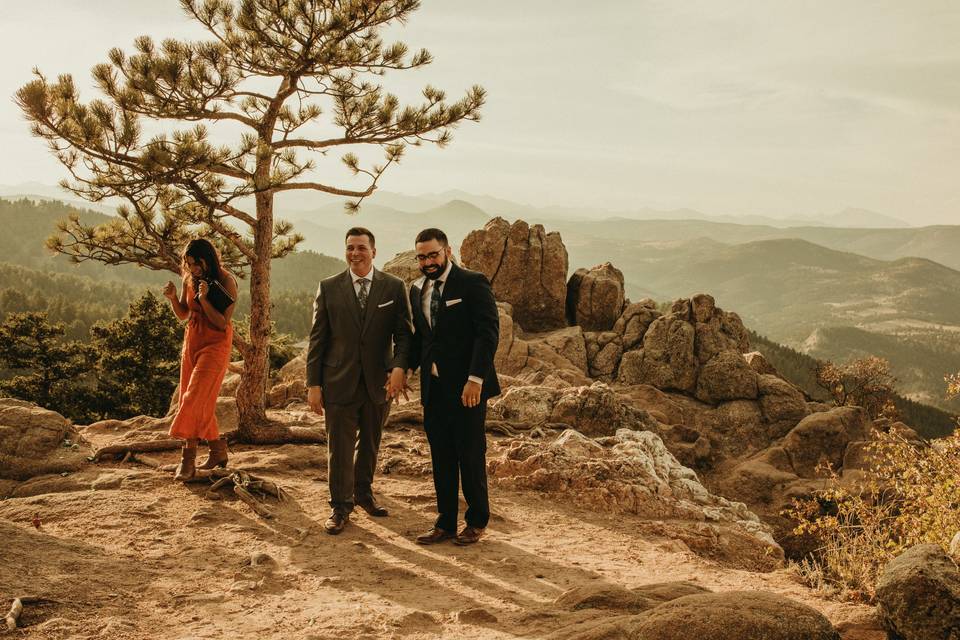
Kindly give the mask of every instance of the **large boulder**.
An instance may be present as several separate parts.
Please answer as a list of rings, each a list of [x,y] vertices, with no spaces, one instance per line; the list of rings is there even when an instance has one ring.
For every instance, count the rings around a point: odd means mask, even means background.
[[[562,594],[555,600],[555,604],[569,611],[578,611],[588,609],[598,609],[613,612],[639,613],[648,610],[661,604],[684,596],[711,592],[706,588],[687,581],[675,581],[677,582],[656,583],[644,585],[630,589],[614,585],[583,586],[570,589]]]
[[[399,278],[408,285],[422,276],[416,257],[416,251],[411,249],[397,254],[383,266],[383,271]]]
[[[777,594],[755,591],[695,594],[674,599],[636,616],[631,623],[628,637],[646,640],[767,640],[840,640],[840,635],[823,614],[808,606]]]
[[[484,273],[492,284],[496,300],[510,303],[513,308],[513,318],[528,331],[545,331],[565,326],[566,279],[568,266],[568,255],[558,232],[546,233],[542,225],[529,225],[521,219],[512,224],[498,217],[491,220],[480,230],[474,230],[465,238],[461,246],[461,260],[466,267]]]
[[[752,400],[758,398],[758,377],[739,351],[725,350],[717,353],[701,367],[697,380],[696,397],[702,401],[713,404],[725,401],[745,399]]]
[[[825,412],[814,413],[802,419],[786,436],[783,441],[783,447],[791,459],[794,471],[801,477],[811,478],[819,475],[818,467],[823,464],[828,464],[835,469],[841,468],[847,446],[850,442],[866,440],[870,429],[870,423],[865,412],[861,407],[837,407]]]
[[[622,361],[618,380],[625,384],[648,384],[664,390],[676,390],[691,393],[695,391],[698,371],[698,364],[694,354],[694,347],[696,331],[693,325],[684,318],[672,313],[658,318],[651,323],[644,335],[642,354]],[[634,362],[635,357],[640,362]]]
[[[878,580],[877,589],[878,610],[885,626],[894,638],[905,640],[960,640],[960,571],[939,545],[925,544],[912,547],[888,564]]]
[[[780,426],[787,425],[793,426],[808,414],[805,397],[798,388],[775,375],[767,374],[760,374],[757,379],[760,407],[764,418],[767,423]],[[751,368],[756,370],[752,363]]]
[[[620,317],[625,301],[623,273],[608,262],[589,269],[582,268],[575,271],[567,283],[566,304],[567,322],[572,325],[579,325],[586,331],[609,331]]]
[[[91,452],[89,445],[77,432],[69,420],[60,414],[43,408],[26,401],[10,398],[0,398],[0,479],[21,480],[42,474],[73,471],[81,467]]]

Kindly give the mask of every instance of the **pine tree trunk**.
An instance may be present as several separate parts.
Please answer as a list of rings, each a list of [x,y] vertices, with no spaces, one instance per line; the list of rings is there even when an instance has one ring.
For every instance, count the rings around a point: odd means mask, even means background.
[[[258,227],[254,236],[254,249],[257,259],[251,263],[250,284],[250,324],[249,349],[245,356],[244,367],[237,393],[237,401],[239,416],[239,438],[245,442],[262,442],[267,435],[264,430],[268,431],[265,407],[269,368],[270,308],[270,277],[273,216],[273,192],[261,192],[256,194],[256,202]]]

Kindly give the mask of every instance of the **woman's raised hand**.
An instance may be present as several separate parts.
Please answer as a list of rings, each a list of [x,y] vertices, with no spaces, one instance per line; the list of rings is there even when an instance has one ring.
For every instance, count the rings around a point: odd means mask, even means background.
[[[199,298],[204,299],[208,292],[209,287],[206,281],[200,280],[198,285],[198,289],[197,291]]]
[[[172,281],[168,281],[163,289],[163,295],[171,301],[176,300],[177,294],[176,288]]]

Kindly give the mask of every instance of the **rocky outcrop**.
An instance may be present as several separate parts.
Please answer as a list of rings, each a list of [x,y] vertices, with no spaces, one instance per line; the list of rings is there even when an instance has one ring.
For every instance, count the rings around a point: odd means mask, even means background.
[[[621,271],[608,262],[589,269],[577,269],[567,282],[566,301],[566,313],[568,324],[581,326],[584,331],[607,331],[613,328],[623,309],[625,300],[624,285],[624,278]]]
[[[590,381],[586,374],[587,364],[587,353],[583,334],[579,327],[569,327],[552,332],[528,335],[514,320],[512,306],[505,303],[498,303],[500,341],[495,356],[495,365],[498,373],[522,379],[525,384],[535,384],[550,387],[561,387],[573,385],[589,385]]]
[[[767,592],[735,592],[695,594],[671,600],[637,616],[631,621],[629,637],[648,640],[731,640],[840,640],[840,636],[824,615],[808,606],[779,595]]]
[[[565,310],[568,255],[558,232],[546,233],[542,225],[529,225],[520,219],[511,225],[504,218],[497,217],[488,222],[483,229],[471,232],[463,241],[460,254],[465,267],[484,273],[491,282],[496,300],[512,305],[514,319],[528,331],[538,332],[565,327]]]
[[[12,398],[0,398],[0,479],[23,480],[36,475],[72,471],[81,467],[92,450],[69,421],[60,414],[43,408],[29,402]]]
[[[419,278],[423,275],[419,268],[419,265],[416,259],[416,250],[409,250],[397,254],[390,260],[383,265],[383,271],[399,278],[408,285]]]
[[[612,381],[618,369],[623,352],[622,336],[614,331],[605,331],[603,332],[584,332],[584,338],[589,375],[593,378],[606,382]]]
[[[758,377],[740,352],[725,350],[715,354],[701,367],[697,378],[696,397],[702,401],[713,404],[725,401],[745,399],[752,400],[758,398]]]
[[[612,612],[639,613],[655,607],[661,604],[681,597],[703,593],[711,593],[708,589],[690,582],[676,581],[677,582],[657,583],[644,585],[630,589],[614,585],[591,587],[579,587],[566,591],[555,600],[555,604],[565,610],[574,611],[589,609],[598,609]]]
[[[878,611],[891,636],[905,640],[957,640],[960,636],[960,571],[951,559],[938,545],[926,544],[912,547],[887,565],[878,581],[877,588]]]
[[[630,351],[642,345],[644,336],[651,323],[662,315],[654,300],[647,298],[638,302],[628,304],[615,323],[612,330],[621,336],[621,340],[624,351]]]
[[[541,491],[570,499],[582,507],[604,512],[627,513],[655,520],[662,535],[682,540],[694,551],[736,566],[765,570],[776,567],[782,559],[782,551],[756,516],[740,503],[734,503],[710,493],[700,483],[695,473],[678,462],[654,432],[619,429],[615,435],[594,440],[570,428],[547,445],[521,438],[508,446],[504,454],[488,463],[489,476],[499,485],[516,489]]]
[[[571,428],[589,436],[613,435],[620,429],[657,430],[658,425],[648,412],[632,406],[605,384],[598,382],[590,386],[573,387],[558,389],[539,386],[520,386],[511,388],[500,398],[493,403],[489,410],[490,417],[508,422],[522,424],[526,428],[549,426],[556,428]]]

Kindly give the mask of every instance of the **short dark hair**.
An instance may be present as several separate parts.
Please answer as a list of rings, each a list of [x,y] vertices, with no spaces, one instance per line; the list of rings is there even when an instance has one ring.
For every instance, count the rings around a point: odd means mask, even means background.
[[[365,235],[369,238],[371,247],[375,247],[375,236],[370,230],[363,227],[352,227],[347,231],[345,236],[345,240],[352,236],[360,236]]]
[[[448,246],[448,240],[446,234],[441,230],[437,228],[428,228],[421,231],[416,238],[415,243],[427,242],[432,240],[436,240],[444,247]]]

